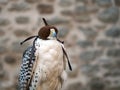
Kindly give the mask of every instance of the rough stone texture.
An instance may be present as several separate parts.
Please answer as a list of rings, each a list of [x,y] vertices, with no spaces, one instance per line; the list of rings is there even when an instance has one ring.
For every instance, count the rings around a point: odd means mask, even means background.
[[[4,70],[1,70],[0,73],[0,80],[2,80],[4,78],[5,74]]]
[[[93,50],[95,51],[92,50],[90,51],[86,51],[82,53],[81,53],[80,57],[81,59],[86,61],[93,60],[101,55],[102,52],[98,50]]]
[[[0,0],[0,4],[7,4],[8,2],[8,0]]]
[[[120,0],[115,0],[115,4],[118,6],[120,6]]]
[[[4,36],[5,34],[5,33],[1,28],[0,30],[0,36]]]
[[[52,18],[46,21],[49,21],[47,22],[53,25],[62,24],[66,24],[70,22],[66,19],[64,19],[60,17],[56,17]]]
[[[120,72],[119,69],[113,69],[115,70],[111,70],[109,73],[109,76],[114,77],[119,77],[120,76]]]
[[[105,90],[105,86],[103,81],[99,78],[95,78],[97,77],[93,78],[92,78],[89,83],[88,86],[89,84],[90,90]],[[91,82],[92,82],[92,83],[91,84]]]
[[[82,90],[82,86],[80,82],[74,82],[76,83],[71,83],[67,89],[64,90]]]
[[[37,35],[38,31],[44,24],[42,20],[43,16],[47,20],[48,24],[53,25],[57,27],[59,31],[58,36],[61,40],[65,41],[65,46],[67,50],[73,69],[73,71],[69,71],[67,66],[68,78],[65,82],[62,90],[120,90],[120,33],[120,22],[119,18],[120,0],[0,0],[0,90],[18,90],[18,77],[20,65],[22,61],[22,54],[25,49],[32,44],[33,39],[29,41],[20,46],[20,42],[29,36],[33,35]]]
[[[119,90],[120,88],[120,86],[116,86],[118,87],[113,87],[107,89],[109,90]]]
[[[28,36],[30,36],[30,33],[28,31],[24,30],[15,30],[14,33],[17,37]]]
[[[120,57],[120,48],[114,48],[116,49],[111,49],[107,51],[107,55],[113,57]]]
[[[80,23],[83,22],[87,23],[88,21],[89,23],[91,19],[90,18],[88,15],[78,15],[80,16],[75,16],[75,20]]]
[[[4,59],[7,64],[12,64],[10,65],[15,64],[15,62],[15,60],[16,62],[15,57],[8,55],[7,57],[6,55]]]
[[[97,34],[97,32],[90,27],[86,27],[88,28],[80,28],[80,32],[81,30],[87,38],[88,36],[89,40],[91,38],[95,38]]]
[[[78,45],[83,48],[84,48],[88,47],[93,46],[93,42],[91,41],[85,40],[83,41],[78,41]]]
[[[13,42],[11,46],[13,47],[11,47],[13,52],[20,53],[22,53],[25,49],[27,45],[28,44],[23,44],[25,45],[21,47],[20,44],[20,42],[17,41]]]
[[[74,12],[74,17],[77,22],[90,22],[91,19],[89,15],[88,14],[88,8],[84,6],[76,6]]]
[[[35,3],[36,1],[36,3],[42,0],[25,0],[26,2],[31,3]]]
[[[100,72],[99,66],[97,65],[96,65],[85,64],[80,67],[82,73],[88,76],[92,77],[96,76],[97,73]]]
[[[59,31],[58,36],[58,37],[63,38],[67,35],[68,35],[68,34],[70,30],[68,28],[64,27],[63,28],[59,28],[60,33]]]
[[[38,12],[41,14],[49,14],[53,13],[54,9],[52,5],[48,4],[39,4],[37,7]]]
[[[30,8],[29,4],[25,3],[14,3],[10,5],[12,6],[8,9],[11,11],[19,11],[17,12],[21,11],[25,11],[29,9]]]
[[[94,13],[98,12],[99,8],[98,10],[98,6],[89,6],[91,7],[87,8],[88,13]]]
[[[77,0],[75,1],[79,3],[80,2],[87,3],[88,0]]]
[[[2,46],[0,46],[0,54],[6,53],[7,50],[6,47]]]
[[[25,16],[18,16],[20,17],[16,17],[16,22],[19,24],[25,24],[29,23],[29,18]]]
[[[62,13],[61,14],[65,16],[73,16],[73,11],[71,10],[64,10],[60,12]]]
[[[0,7],[0,13],[2,11],[2,7]]]
[[[110,47],[115,45],[115,42],[114,41],[106,40],[99,40],[98,42],[98,46],[105,47]]]
[[[120,37],[120,28],[118,27],[114,27],[110,28],[110,29],[106,31],[106,35],[113,38],[117,38]]]
[[[62,7],[68,7],[72,5],[72,1],[71,3],[72,0],[60,0],[59,5]]]
[[[114,7],[111,7],[107,9],[100,13],[98,17],[102,22],[109,23],[113,23],[117,21],[119,17],[119,12],[118,8]]]
[[[5,26],[9,24],[9,20],[5,18],[0,18],[0,26]]]
[[[88,12],[88,11],[87,7],[83,6],[77,6],[75,9],[76,14],[87,14]]]
[[[0,80],[2,80],[4,78],[5,72],[4,72],[2,63],[0,61]]]
[[[120,65],[120,59],[117,59],[116,61],[116,65],[119,69]]]
[[[111,5],[113,3],[111,1],[113,0],[96,0],[96,2],[98,5],[103,7],[103,6],[107,7]]]

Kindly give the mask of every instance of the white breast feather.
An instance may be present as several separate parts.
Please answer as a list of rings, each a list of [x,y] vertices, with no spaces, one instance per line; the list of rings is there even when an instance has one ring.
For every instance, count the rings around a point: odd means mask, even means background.
[[[53,40],[45,40],[37,39],[36,44],[35,42],[36,51],[35,55],[38,60],[37,61],[35,72],[34,74],[36,74],[37,73],[39,75],[37,79],[38,80],[37,83],[37,84],[42,85],[40,84],[44,81],[46,81],[46,84],[48,84],[47,79],[58,78],[59,75],[63,80],[67,77],[65,70],[64,72],[63,55],[62,47],[61,43],[57,42],[59,41]],[[36,80],[35,75],[34,75],[33,80]],[[32,83],[33,87],[35,83]]]

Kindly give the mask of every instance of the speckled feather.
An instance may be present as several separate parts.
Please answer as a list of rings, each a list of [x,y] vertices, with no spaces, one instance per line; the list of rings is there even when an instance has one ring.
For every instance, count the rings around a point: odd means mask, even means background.
[[[31,59],[32,51],[33,46],[30,47],[28,47],[23,54],[22,62],[20,71],[19,80],[19,89],[22,90],[27,90],[28,83],[31,77],[33,66],[33,65],[35,61],[35,56],[34,54],[32,58]]]
[[[19,77],[20,86],[20,90],[60,90],[61,87],[64,80],[66,76],[66,74],[64,70],[66,65],[66,61],[63,57],[64,55],[62,50],[63,44],[62,44],[55,40],[42,40],[38,39],[35,44],[36,52],[35,50],[34,55],[30,61],[30,59],[32,52],[31,52],[33,47],[29,47],[24,53],[23,56],[23,60],[21,66],[20,79]],[[56,51],[59,51],[57,55],[57,58],[60,54],[60,59],[56,58]],[[33,67],[35,68],[33,74]],[[46,87],[43,85],[46,85],[50,87]],[[50,55],[49,53],[46,53],[50,51]],[[50,42],[52,41],[53,43]],[[54,59],[49,59],[52,58]],[[47,59],[46,61],[44,60]],[[58,44],[55,44],[56,43]],[[60,49],[57,49],[58,48]],[[49,51],[46,51],[47,50]],[[43,57],[45,58],[42,58]],[[36,59],[38,60],[35,60]]]
[[[32,38],[36,37],[33,43],[33,46],[28,48],[24,53],[23,56],[23,60],[21,66],[20,74],[19,79],[19,84],[20,90],[61,90],[62,85],[64,80],[66,79],[67,75],[65,71],[66,64],[66,60],[67,58],[70,70],[72,70],[72,68],[70,64],[69,59],[64,47],[63,42],[62,42],[57,38],[57,34],[58,32],[57,28],[53,26],[49,26],[46,21],[44,17],[43,20],[45,24],[45,26],[40,29],[37,36],[32,36],[26,39],[22,42],[21,41],[21,45],[28,40],[32,39]],[[66,55],[66,59],[65,58]]]

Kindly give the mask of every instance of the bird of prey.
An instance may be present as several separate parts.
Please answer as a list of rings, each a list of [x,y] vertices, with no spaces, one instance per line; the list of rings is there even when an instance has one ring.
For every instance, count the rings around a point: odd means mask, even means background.
[[[45,24],[45,26],[44,26],[39,30],[38,35],[34,36],[32,36],[26,39],[22,42],[20,43],[22,44],[28,40],[34,38],[35,36],[34,42],[33,40],[33,45],[27,48],[23,54],[23,55],[20,72],[19,79],[19,90],[61,90],[62,86],[63,83],[67,76],[65,69],[66,69],[66,64],[67,62],[70,69],[71,71],[72,69],[72,68],[70,64],[69,59],[64,47],[64,42],[60,41],[57,37],[58,31],[56,27],[52,26],[47,24],[46,20],[43,17],[43,20]]]

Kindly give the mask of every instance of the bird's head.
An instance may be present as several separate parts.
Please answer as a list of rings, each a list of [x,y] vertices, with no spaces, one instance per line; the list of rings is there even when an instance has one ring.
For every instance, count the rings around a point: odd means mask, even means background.
[[[56,27],[49,25],[47,23],[44,17],[43,20],[45,24],[45,26],[44,26],[39,30],[38,35],[33,36],[29,37],[20,43],[21,45],[25,42],[31,39],[36,37],[36,39],[34,41],[38,38],[45,40],[48,40],[55,39],[60,42],[63,43],[65,43],[57,38],[58,31]]]
[[[57,35],[58,31],[56,27],[49,25],[48,24],[45,19],[44,17],[43,20],[45,24],[45,26],[40,29],[38,33],[38,35],[41,39],[45,40],[50,39],[56,39],[57,37]]]
[[[39,31],[38,34],[39,37],[44,40],[51,39],[56,39],[57,37],[58,31],[56,27],[47,25],[47,26],[42,27]]]

